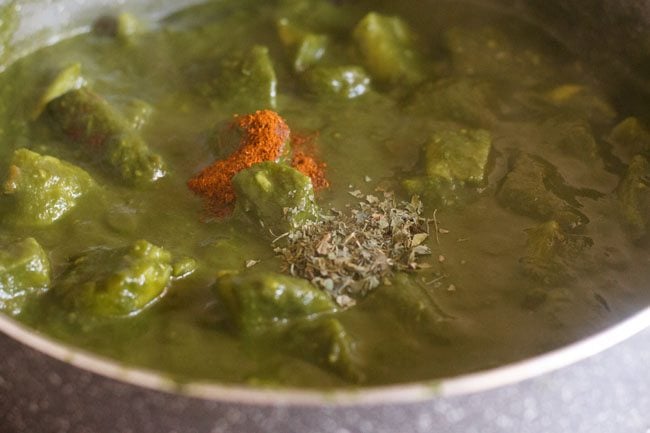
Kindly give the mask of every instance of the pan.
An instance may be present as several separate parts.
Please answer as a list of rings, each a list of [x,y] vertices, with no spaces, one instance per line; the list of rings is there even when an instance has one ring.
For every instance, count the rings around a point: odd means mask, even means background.
[[[20,433],[222,433],[279,432],[283,433],[476,432],[637,432],[650,430],[650,378],[645,371],[650,362],[650,309],[642,309],[639,313],[597,334],[543,355],[481,372],[439,380],[371,388],[319,391],[295,389],[272,390],[204,383],[176,383],[153,372],[125,366],[66,345],[35,332],[8,317],[0,316],[0,431]],[[530,21],[543,28],[596,69],[603,80],[626,84],[630,96],[641,105],[650,91],[650,49],[650,5],[641,1],[596,0],[591,2],[561,1],[485,0],[490,6]],[[22,55],[62,35],[73,34],[86,28],[96,16],[119,9],[120,4],[110,1],[34,0],[20,3],[21,24],[13,42],[15,55]],[[133,11],[156,19],[195,1],[140,1],[129,6]]]

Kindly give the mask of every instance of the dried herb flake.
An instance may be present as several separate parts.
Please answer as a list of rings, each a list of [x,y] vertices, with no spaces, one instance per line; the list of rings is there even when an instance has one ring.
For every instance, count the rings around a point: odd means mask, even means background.
[[[431,251],[425,243],[429,237],[429,220],[422,216],[422,204],[418,197],[413,197],[410,202],[397,202],[393,193],[383,192],[383,198],[372,195],[365,195],[358,191],[350,191],[351,195],[361,201],[344,213],[334,209],[326,216],[317,221],[308,222],[276,238],[274,242],[275,252],[283,259],[285,270],[295,276],[307,279],[331,295],[338,304],[344,307],[354,305],[354,299],[363,296],[381,284],[388,283],[392,274],[398,271],[410,271],[430,267],[419,262],[421,256],[430,255]]]

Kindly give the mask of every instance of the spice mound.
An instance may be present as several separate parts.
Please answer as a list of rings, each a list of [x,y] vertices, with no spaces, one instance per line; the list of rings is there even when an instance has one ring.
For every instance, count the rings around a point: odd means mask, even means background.
[[[327,188],[331,185],[325,175],[325,171],[326,165],[322,162],[317,160],[313,155],[315,153],[314,146],[314,142],[318,134],[308,136],[292,135],[291,146],[293,151],[293,155],[291,161],[291,166],[307,176],[311,179],[314,189],[318,190]]]
[[[394,272],[413,270],[428,267],[418,262],[420,256],[432,254],[425,242],[429,235],[429,220],[422,216],[422,202],[415,196],[410,202],[397,202],[393,193],[384,192],[383,200],[373,195],[366,196],[355,190],[352,195],[362,200],[348,213],[332,210],[332,214],[317,221],[308,222],[276,238],[274,250],[283,261],[285,270],[295,276],[307,279],[331,295],[340,306],[347,307],[354,305],[354,299],[364,295],[388,280]]]
[[[261,110],[248,115],[236,116],[228,129],[240,137],[239,147],[227,158],[218,160],[206,168],[187,182],[189,189],[204,198],[209,211],[216,216],[221,217],[226,216],[231,212],[236,198],[232,183],[232,177],[240,171],[248,168],[255,164],[268,161],[281,162],[286,159],[291,162],[294,167],[311,178],[316,189],[328,186],[328,182],[324,179],[324,164],[317,161],[302,150],[296,152],[291,159],[290,154],[290,130],[285,120],[276,113],[270,110]]]

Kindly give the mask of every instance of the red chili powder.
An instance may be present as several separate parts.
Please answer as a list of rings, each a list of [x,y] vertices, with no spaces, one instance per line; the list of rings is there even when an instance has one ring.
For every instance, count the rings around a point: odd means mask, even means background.
[[[232,183],[232,177],[240,171],[260,162],[269,161],[277,161],[283,154],[290,137],[290,130],[285,121],[275,112],[268,110],[263,110],[244,116],[236,116],[231,127],[241,130],[243,134],[240,147],[226,159],[216,161],[187,182],[188,187],[195,193],[203,197],[210,212],[220,217],[226,216],[231,212],[236,198]],[[324,174],[325,164],[317,161],[305,152],[305,140],[299,136],[291,143],[296,147],[291,162],[292,166],[311,178],[315,189],[325,188],[330,185]]]

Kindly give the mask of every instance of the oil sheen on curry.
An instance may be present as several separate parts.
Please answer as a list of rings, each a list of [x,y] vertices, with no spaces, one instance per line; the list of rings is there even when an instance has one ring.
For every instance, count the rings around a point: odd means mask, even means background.
[[[41,49],[7,66],[0,76],[0,310],[44,334],[127,365],[153,369],[180,381],[209,381],[256,386],[326,388],[368,386],[438,379],[498,366],[549,351],[605,328],[649,304],[650,133],[644,115],[614,104],[616,90],[602,87],[588,68],[540,30],[506,17],[454,3],[433,3],[423,15],[421,2],[301,0],[225,1],[202,3],[153,23],[125,12],[100,17],[84,32]]]

